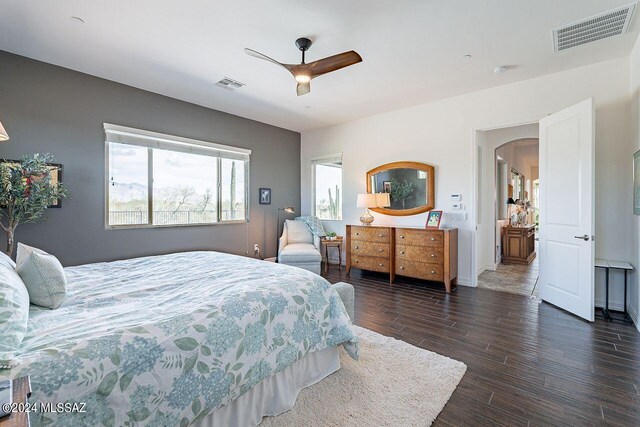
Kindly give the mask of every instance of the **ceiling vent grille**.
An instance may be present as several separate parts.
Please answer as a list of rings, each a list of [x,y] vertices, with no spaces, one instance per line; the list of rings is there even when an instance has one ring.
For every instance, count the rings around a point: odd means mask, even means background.
[[[221,87],[221,88],[232,91],[241,87],[245,86],[245,84],[235,80],[226,77],[216,83],[215,86]]]
[[[564,27],[558,28],[553,30],[554,51],[561,51],[600,40],[624,34],[628,29],[636,4],[637,3],[633,3],[575,23]]]

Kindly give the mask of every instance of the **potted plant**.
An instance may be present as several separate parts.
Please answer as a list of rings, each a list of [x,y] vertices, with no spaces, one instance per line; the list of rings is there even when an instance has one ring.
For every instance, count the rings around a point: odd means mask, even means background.
[[[326,234],[327,241],[328,240],[335,240],[336,238],[336,233],[334,232],[330,232]]]
[[[62,183],[52,181],[51,174],[57,167],[50,164],[54,158],[49,154],[41,154],[37,153],[32,155],[26,155],[18,162],[4,161],[0,163],[0,226],[5,232],[7,240],[6,254],[12,256],[15,244],[14,239],[15,231],[19,224],[41,222],[46,209],[57,201],[67,196],[67,191]]]

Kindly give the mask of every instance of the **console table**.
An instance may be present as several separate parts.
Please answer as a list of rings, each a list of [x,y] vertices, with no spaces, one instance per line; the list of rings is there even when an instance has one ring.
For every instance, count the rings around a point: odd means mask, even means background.
[[[508,263],[529,264],[536,258],[535,245],[535,225],[515,226],[508,225],[502,228],[502,263]]]

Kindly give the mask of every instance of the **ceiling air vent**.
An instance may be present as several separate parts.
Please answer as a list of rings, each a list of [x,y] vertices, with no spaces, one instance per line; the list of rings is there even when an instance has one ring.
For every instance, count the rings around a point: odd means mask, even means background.
[[[583,20],[564,27],[558,28],[553,30],[554,51],[561,51],[607,38],[624,34],[628,29],[636,4],[637,3],[633,3]]]
[[[239,88],[245,86],[245,84],[229,78],[226,77],[216,83],[215,85],[224,89],[233,91],[234,90]]]

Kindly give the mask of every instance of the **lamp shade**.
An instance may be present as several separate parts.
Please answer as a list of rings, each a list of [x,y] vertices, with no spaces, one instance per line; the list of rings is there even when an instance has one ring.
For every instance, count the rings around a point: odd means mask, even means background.
[[[282,210],[288,213],[295,213],[295,208],[293,207],[284,207],[286,208],[282,208]]]
[[[513,198],[508,198],[507,203],[509,205],[516,204],[516,203]]]
[[[1,122],[0,123],[0,142],[3,142],[9,140],[9,136],[7,132],[3,126]]]
[[[390,194],[388,193],[377,193],[375,194],[376,198],[376,206],[379,207],[390,207],[391,205],[390,198]]]
[[[375,194],[365,193],[367,194],[358,194],[356,207],[361,208],[370,208],[377,207],[377,203],[376,196]]]

